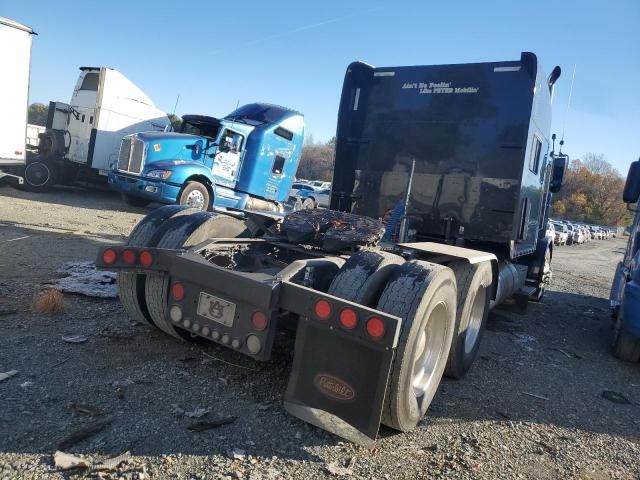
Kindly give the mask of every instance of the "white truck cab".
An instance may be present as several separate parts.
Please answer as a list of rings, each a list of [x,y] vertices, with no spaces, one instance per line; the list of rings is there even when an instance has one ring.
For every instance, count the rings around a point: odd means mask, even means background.
[[[72,184],[78,181],[105,182],[111,167],[117,160],[122,138],[129,134],[148,131],[164,131],[170,124],[167,115],[155,106],[149,97],[138,87],[117,70],[105,67],[81,67],[78,79],[69,103],[50,102],[47,129],[40,137],[38,157],[29,161],[25,170],[25,183],[31,190],[46,190],[56,183]]]

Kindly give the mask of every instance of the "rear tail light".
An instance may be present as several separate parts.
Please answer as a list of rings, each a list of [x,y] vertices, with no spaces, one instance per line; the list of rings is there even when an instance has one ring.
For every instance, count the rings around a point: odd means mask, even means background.
[[[123,261],[128,264],[130,265],[134,265],[136,260],[136,256],[134,252],[131,250],[129,250],[128,249],[123,251],[121,256]]]
[[[102,256],[103,262],[107,265],[111,265],[115,263],[117,259],[117,253],[112,249],[105,249]]]
[[[347,329],[351,330],[351,329],[355,328],[358,322],[358,318],[356,312],[350,308],[345,308],[340,311],[339,320],[342,326]]]
[[[146,251],[142,251],[140,254],[139,259],[141,265],[145,267],[150,267],[153,263],[153,256],[150,252]]]
[[[262,331],[266,329],[268,324],[268,320],[267,315],[262,311],[258,310],[253,313],[251,318],[252,324],[254,329],[258,331]]]
[[[378,340],[384,336],[386,331],[384,322],[380,318],[376,317],[371,317],[367,320],[366,327],[367,333],[374,339]]]
[[[332,310],[331,304],[327,300],[321,299],[316,302],[314,308],[315,315],[320,319],[325,320],[331,316]]]
[[[180,301],[184,299],[185,293],[184,285],[179,282],[177,282],[172,285],[171,290],[171,294],[172,298],[176,301]]]

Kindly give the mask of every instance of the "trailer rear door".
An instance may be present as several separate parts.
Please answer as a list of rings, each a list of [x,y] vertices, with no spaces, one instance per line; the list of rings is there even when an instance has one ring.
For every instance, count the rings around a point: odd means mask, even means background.
[[[0,17],[0,62],[2,74],[2,88],[0,88],[0,103],[2,110],[0,117],[0,166],[25,164],[25,150],[28,106],[31,47],[33,32],[31,28],[5,18]]]

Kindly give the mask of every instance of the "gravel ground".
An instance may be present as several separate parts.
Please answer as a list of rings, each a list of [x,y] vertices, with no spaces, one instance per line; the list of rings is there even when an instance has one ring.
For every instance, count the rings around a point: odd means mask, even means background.
[[[406,435],[382,428],[375,449],[364,449],[299,421],[284,411],[282,400],[290,368],[291,338],[278,338],[273,360],[262,364],[216,346],[183,344],[128,320],[118,302],[65,294],[66,313],[56,316],[35,315],[30,309],[31,297],[65,261],[94,259],[97,245],[122,241],[146,210],[125,207],[115,195],[62,188],[50,194],[31,194],[0,187],[0,347],[0,373],[16,369],[20,373],[0,383],[0,478],[252,478],[500,478],[573,479],[640,478],[640,366],[622,363],[609,355],[610,325],[607,296],[614,269],[625,245],[622,239],[556,249],[553,284],[542,304],[530,304],[526,315],[504,309],[492,313],[477,362],[463,381],[445,381],[420,428]],[[97,462],[130,450],[134,457],[115,472],[55,471],[52,457],[62,439],[89,425],[102,430],[64,450]],[[197,421],[210,421],[235,416],[234,422],[201,433],[188,430]],[[619,392],[629,403],[616,403],[602,396],[605,391]],[[62,335],[86,335],[87,342],[74,344],[62,341]]]

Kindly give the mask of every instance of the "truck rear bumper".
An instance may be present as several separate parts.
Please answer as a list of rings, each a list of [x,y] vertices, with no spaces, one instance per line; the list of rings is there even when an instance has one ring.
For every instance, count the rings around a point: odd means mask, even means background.
[[[314,269],[329,268],[337,271],[343,259],[324,258],[295,261],[275,276],[259,273],[238,272],[213,265],[196,253],[157,249],[143,249],[154,259],[144,267],[123,263],[124,250],[132,250],[134,258],[141,258],[142,249],[126,247],[105,247],[100,250],[96,264],[100,268],[115,270],[125,269],[146,272],[160,271],[169,272],[172,286],[179,282],[182,286],[180,298],[172,298],[172,292],[167,300],[168,319],[177,327],[189,329],[194,333],[258,360],[268,360],[281,314],[294,314],[298,319],[293,365],[285,395],[285,408],[294,416],[359,444],[370,446],[377,436],[392,361],[398,341],[401,319],[397,317],[335,297],[297,283],[306,276],[309,265]],[[383,322],[385,331],[381,337],[375,338],[369,335],[366,324],[373,318]],[[346,329],[339,319],[346,310],[357,319],[355,324]],[[104,261],[104,251],[111,249],[116,260],[107,265]],[[258,325],[254,317],[258,311],[266,316],[266,322]],[[325,310],[317,309],[320,303]]]
[[[135,196],[162,203],[175,203],[182,186],[179,186],[163,182],[150,180],[136,176],[120,173],[110,172],[108,178],[108,182],[111,189],[126,194]]]

